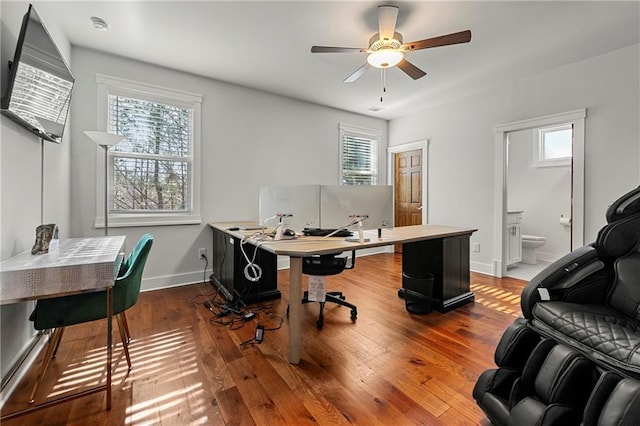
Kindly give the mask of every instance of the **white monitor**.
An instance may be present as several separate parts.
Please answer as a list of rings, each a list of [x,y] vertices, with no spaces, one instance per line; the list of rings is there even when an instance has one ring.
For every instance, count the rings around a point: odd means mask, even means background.
[[[324,229],[337,229],[343,227],[349,223],[352,216],[368,216],[363,222],[364,229],[392,228],[394,224],[393,219],[393,187],[388,185],[322,185],[321,189],[320,202],[320,216],[321,220],[320,227]],[[358,229],[353,226],[349,229]]]
[[[290,215],[292,216],[282,218],[284,227],[300,232],[305,228],[318,228],[320,223],[320,185],[287,185],[283,186],[269,186],[260,188],[259,203],[259,223],[269,227],[277,225],[279,219],[272,219],[267,223],[263,222],[277,214]]]

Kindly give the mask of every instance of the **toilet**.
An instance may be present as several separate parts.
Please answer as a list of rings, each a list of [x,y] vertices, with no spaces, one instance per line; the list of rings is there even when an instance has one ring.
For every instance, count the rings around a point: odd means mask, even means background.
[[[528,235],[522,234],[522,258],[521,262],[525,264],[537,264],[537,260],[536,249],[544,245],[546,241],[546,237],[532,235]]]

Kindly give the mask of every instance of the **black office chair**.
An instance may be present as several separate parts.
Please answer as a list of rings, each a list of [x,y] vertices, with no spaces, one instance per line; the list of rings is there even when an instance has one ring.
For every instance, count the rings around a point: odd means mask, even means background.
[[[303,258],[302,271],[305,275],[324,276],[336,275],[347,269],[353,269],[355,265],[355,249],[352,253],[351,262],[347,265],[348,257],[339,257],[335,254],[314,256]],[[325,302],[318,302],[320,305],[320,310],[316,325],[318,329],[322,329],[324,324],[324,307],[325,303],[334,303],[351,309],[350,319],[355,322],[357,318],[357,306],[347,302],[342,292],[334,291],[332,292],[326,292]],[[309,299],[309,292],[305,290],[301,303],[306,304],[314,301]],[[289,313],[289,307],[287,307],[287,317]]]

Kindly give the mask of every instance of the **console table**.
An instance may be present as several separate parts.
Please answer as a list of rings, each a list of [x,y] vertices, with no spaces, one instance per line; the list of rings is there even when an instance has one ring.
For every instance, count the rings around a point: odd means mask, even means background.
[[[466,289],[463,280],[445,282],[441,273],[439,283],[435,283],[446,289],[441,291],[442,309],[446,310],[474,300],[474,295],[469,290],[469,260],[468,239],[477,229],[432,225],[416,225],[383,230],[380,236],[374,231],[365,231],[368,242],[348,241],[342,238],[303,237],[291,240],[261,241],[259,248],[275,255],[281,255],[290,257],[289,321],[288,359],[290,363],[299,363],[301,355],[302,258],[316,255],[341,253],[347,251],[398,244],[408,247],[411,259],[409,263],[413,268],[422,261],[427,262],[427,258],[438,253],[433,253],[434,247],[429,241],[444,241],[451,238],[458,242],[446,245],[454,249],[439,253],[440,257],[454,254],[461,259],[450,263],[459,269],[458,277],[466,276]],[[212,228],[239,239],[251,235],[254,231],[248,232],[238,231],[234,223],[209,223]]]
[[[106,384],[74,394],[42,402],[20,411],[2,416],[1,421],[104,390],[107,394],[106,409],[111,409],[112,340],[113,287],[120,263],[124,256],[125,236],[98,237],[66,239],[60,240],[59,249],[46,254],[34,255],[27,251],[0,262],[0,304],[8,304],[18,302],[71,295],[86,292],[107,291],[107,339]]]

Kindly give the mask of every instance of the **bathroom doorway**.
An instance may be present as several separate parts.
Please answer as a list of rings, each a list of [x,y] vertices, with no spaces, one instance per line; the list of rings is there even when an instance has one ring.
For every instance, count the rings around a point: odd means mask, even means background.
[[[571,122],[561,124],[511,132],[507,133],[507,232],[508,236],[507,265],[506,276],[528,281],[553,262],[571,250],[571,167],[573,127]]]
[[[584,130],[586,109],[504,124],[496,127],[496,164],[501,166],[496,167],[496,194],[495,201],[496,229],[494,243],[494,272],[496,276],[514,276],[521,279],[528,280],[545,267],[545,263],[514,268],[524,257],[529,263],[553,261],[574,249],[583,245],[584,233]],[[541,133],[568,133],[572,138],[570,158],[552,164],[544,164],[545,156],[539,157],[540,150],[546,147],[539,142]],[[530,249],[522,250],[521,235],[532,237],[525,239],[535,244],[525,244]],[[566,187],[568,182],[569,189],[555,191],[555,186]],[[552,155],[546,160],[561,160]],[[542,248],[547,244],[546,251]]]

